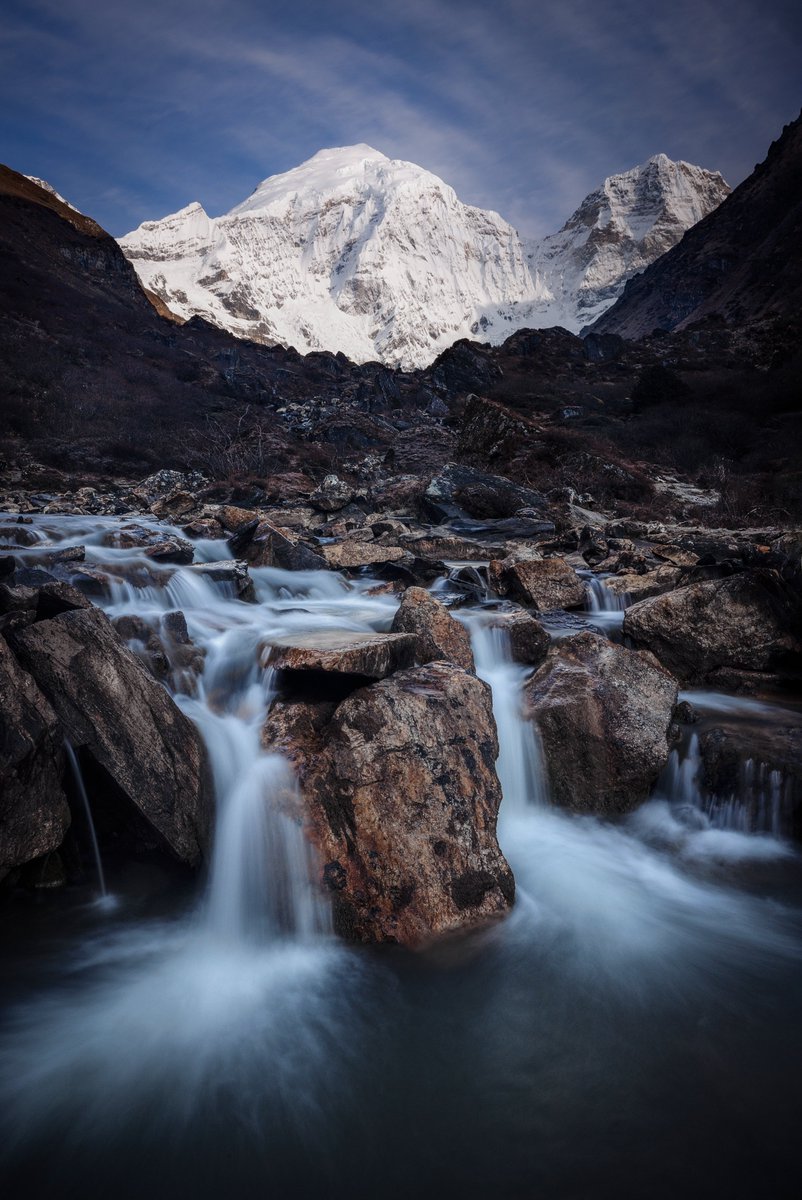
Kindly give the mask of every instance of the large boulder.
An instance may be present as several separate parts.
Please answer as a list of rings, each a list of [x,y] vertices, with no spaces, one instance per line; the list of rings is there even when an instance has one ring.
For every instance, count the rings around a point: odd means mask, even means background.
[[[423,504],[427,513],[436,520],[440,521],[469,516],[480,518],[501,518],[512,517],[522,508],[543,510],[546,502],[540,492],[514,483],[507,478],[450,462],[430,481],[423,498]]]
[[[87,753],[158,836],[154,844],[166,846],[183,861],[195,866],[206,854],[211,834],[213,797],[205,749],[196,728],[132,653],[123,645],[105,614],[95,609],[76,609],[13,632],[13,647],[23,667],[32,675],[54,709],[70,742],[77,750]]]
[[[541,737],[553,799],[558,805],[578,812],[615,813],[628,811],[646,798],[669,756],[668,735],[678,691],[678,684],[649,654],[629,650],[593,633],[583,632],[555,643],[545,661],[526,686],[525,698]]]
[[[336,707],[317,704],[277,704],[271,712],[264,730],[264,744],[287,755],[295,767],[304,798],[303,819],[321,862],[322,883],[332,898],[335,929],[347,939],[364,942],[394,942],[415,948],[437,937],[467,930],[505,915],[514,900],[514,879],[496,841],[496,821],[501,795],[494,765],[498,749],[489,688],[474,676],[443,661],[400,672],[352,694]]]
[[[504,559],[491,561],[489,568],[490,581],[498,594],[510,597],[543,613],[559,609],[583,608],[586,601],[585,585],[582,580],[563,559],[558,557],[543,558],[532,556],[523,557],[508,556]]]
[[[406,590],[391,627],[394,633],[414,634],[416,659],[420,664],[440,660],[451,662],[469,671],[474,671],[474,661],[469,633],[465,627],[451,615],[443,604],[424,589],[415,586]]]
[[[624,621],[624,632],[636,645],[650,649],[668,669],[684,682],[703,682],[722,670],[771,672],[798,667],[802,658],[802,646],[800,642],[798,600],[774,572],[757,570],[721,579],[690,584],[668,593],[644,600],[628,608]]]
[[[58,848],[70,823],[70,812],[62,786],[64,755],[62,736],[57,716],[31,676],[20,668],[4,639],[0,636],[0,880],[12,869]]]

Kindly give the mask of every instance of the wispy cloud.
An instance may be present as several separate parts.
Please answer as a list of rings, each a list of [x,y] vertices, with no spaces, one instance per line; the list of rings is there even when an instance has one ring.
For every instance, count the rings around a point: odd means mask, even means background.
[[[407,0],[400,6],[378,6],[365,0],[298,0],[292,5],[261,0],[108,0],[11,0],[0,36],[0,111],[6,160],[21,169],[46,176],[116,233],[198,198],[212,212],[223,211],[244,197],[264,175],[287,169],[326,145],[367,141],[390,155],[416,161],[445,178],[466,201],[494,208],[528,232],[552,231],[606,174],[632,166],[658,150],[720,169],[738,183],[796,110],[802,19],[791,3],[688,0],[648,9],[638,0],[563,0],[559,5],[535,0]]]

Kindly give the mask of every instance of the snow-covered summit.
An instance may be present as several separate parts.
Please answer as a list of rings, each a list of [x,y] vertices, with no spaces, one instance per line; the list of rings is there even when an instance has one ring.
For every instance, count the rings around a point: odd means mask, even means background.
[[[375,359],[409,368],[427,364],[443,349],[464,335],[499,342],[517,327],[561,324],[577,330],[615,301],[629,275],[644,268],[721,200],[728,190],[721,177],[659,155],[638,168],[610,178],[581,205],[559,233],[538,243],[527,242],[498,214],[463,204],[446,182],[415,164],[390,158],[366,144],[322,150],[294,169],[265,179],[247,199],[219,218],[210,218],[197,202],[159,221],[146,222],[120,242],[144,284],[181,316],[199,315],[241,336],[310,349],[340,350],[356,361]]]

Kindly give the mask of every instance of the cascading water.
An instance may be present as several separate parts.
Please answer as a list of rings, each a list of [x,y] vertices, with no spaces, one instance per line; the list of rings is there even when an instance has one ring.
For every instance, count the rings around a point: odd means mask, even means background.
[[[74,782],[80,797],[89,832],[100,894],[101,901],[108,902],[108,896],[100,851],[89,799],[87,794],[81,769],[73,747],[68,739],[64,741],[65,750],[70,766]]]
[[[548,802],[542,753],[536,728],[532,722],[523,718],[521,687],[529,672],[512,661],[508,632],[502,626],[482,617],[466,616],[465,621],[469,628],[477,673],[491,688],[499,743],[499,755],[496,766],[504,798],[502,820],[525,811],[528,805],[544,805]]]
[[[610,614],[623,612],[631,602],[628,593],[618,593],[608,588],[601,577],[589,573],[583,575],[586,584],[587,606],[587,611],[596,614]]]
[[[166,612],[179,607],[206,662],[195,686],[176,698],[200,727],[210,751],[218,799],[218,826],[207,888],[189,916],[165,899],[161,921],[144,915],[126,894],[111,918],[82,913],[79,931],[66,919],[62,945],[43,946],[41,975],[31,974],[30,953],[41,917],[1,981],[10,1010],[0,1037],[0,1172],[6,1193],[63,1196],[88,1190],[128,1200],[163,1194],[206,1200],[221,1193],[401,1198],[426,1185],[439,1195],[547,1195],[554,1200],[627,1195],[782,1194],[782,1170],[797,1171],[793,1060],[800,1047],[798,917],[781,871],[797,869],[786,843],[712,826],[695,803],[696,828],[680,820],[664,795],[622,823],[566,815],[548,801],[542,752],[521,700],[527,670],[512,662],[504,636],[484,607],[458,609],[472,635],[477,670],[492,688],[500,745],[500,840],[517,878],[517,902],[510,919],[470,944],[470,953],[417,959],[347,949],[325,934],[326,911],[310,886],[306,842],[291,818],[293,784],[282,761],[260,749],[259,734],[270,707],[271,679],[261,664],[272,638],[318,629],[387,629],[397,600],[365,595],[371,581],[348,583],[330,573],[252,570],[258,603],[247,604],[196,572],[159,568],[159,579],[116,585],[101,601],[111,616],[138,615],[158,630]],[[39,519],[51,541],[86,542],[98,567],[109,561],[102,541],[116,525],[106,518]],[[738,866],[769,848],[784,857],[759,894],[739,885]],[[676,756],[677,789],[691,790],[693,772]],[[227,557],[225,544],[203,543],[207,560]],[[114,551],[121,568],[142,552]]]

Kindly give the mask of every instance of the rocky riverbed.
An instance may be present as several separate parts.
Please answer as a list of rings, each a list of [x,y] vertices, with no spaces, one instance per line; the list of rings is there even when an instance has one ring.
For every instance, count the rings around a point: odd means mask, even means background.
[[[8,1172],[46,1190],[74,1164],[123,1196],[181,1175],[181,1187],[250,1186],[266,1160],[281,1192],[359,1194],[380,1169],[379,1147],[411,1147],[386,1195],[403,1194],[422,1173],[447,1192],[518,1194],[504,1180],[542,1178],[549,1194],[570,1197],[589,1175],[575,1160],[579,1141],[594,1158],[599,1196],[620,1185],[622,1152],[659,1196],[680,1185],[679,1167],[655,1175],[654,1139],[712,1188],[711,1144],[728,1188],[758,1163],[741,1149],[738,1131],[747,1120],[782,1165],[792,1087],[786,1068],[796,1028],[802,712],[799,702],[799,534],[787,529],[726,531],[621,521],[497,488],[493,477],[458,469],[381,500],[334,478],[281,504],[246,507],[204,495],[202,481],[164,472],[120,493],[19,498],[0,521],[1,885],[10,1027],[0,1038]],[[233,1171],[204,1135],[210,1120],[244,1148]],[[171,1144],[149,1132],[147,1113],[156,1098]],[[590,1099],[600,1088],[609,1092],[618,1127]],[[310,1137],[330,1149],[308,1161],[299,1149]],[[697,1121],[705,1128],[705,1147],[692,1148]],[[361,1156],[344,1129],[357,1122]],[[412,1138],[411,1112],[428,1132]],[[493,1094],[498,1121],[482,1109]]]

